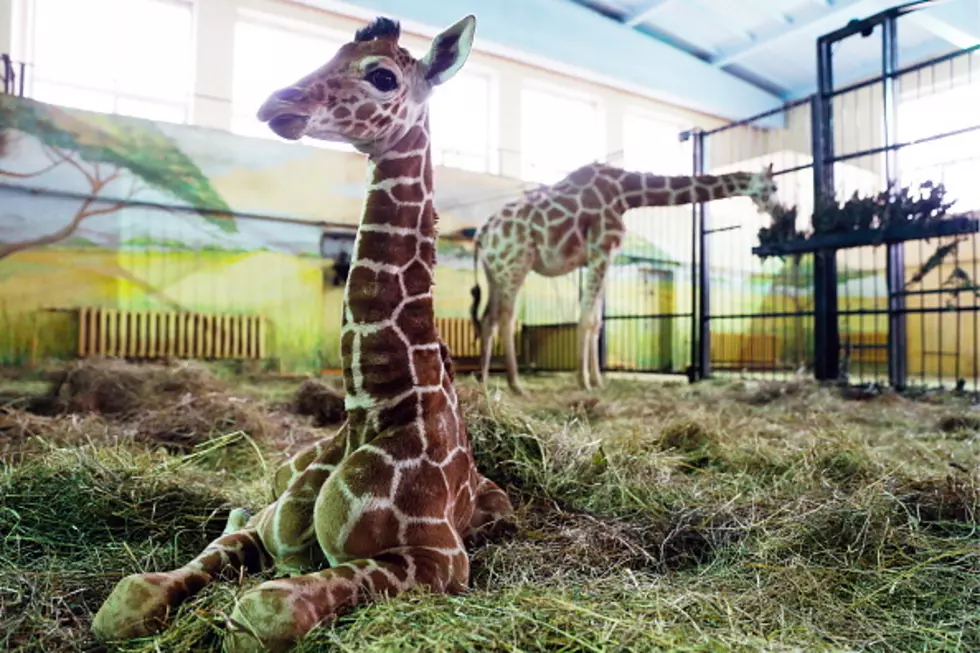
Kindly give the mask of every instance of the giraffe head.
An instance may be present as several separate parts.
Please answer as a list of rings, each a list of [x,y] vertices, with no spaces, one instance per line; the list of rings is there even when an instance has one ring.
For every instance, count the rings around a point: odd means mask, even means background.
[[[769,213],[774,206],[775,199],[775,195],[777,191],[777,186],[774,180],[773,164],[771,163],[758,173],[753,173],[750,177],[744,194],[751,198],[760,213]]]
[[[273,92],[258,110],[256,117],[283,139],[297,140],[304,136],[321,140],[349,143],[362,152],[371,155],[384,152],[425,119],[427,100],[434,87],[447,81],[462,68],[472,47],[476,23],[475,16],[468,15],[435,37],[426,55],[418,60],[399,44],[400,28],[398,22],[388,18],[379,18],[356,32],[353,41],[343,45],[327,63],[286,87]]]

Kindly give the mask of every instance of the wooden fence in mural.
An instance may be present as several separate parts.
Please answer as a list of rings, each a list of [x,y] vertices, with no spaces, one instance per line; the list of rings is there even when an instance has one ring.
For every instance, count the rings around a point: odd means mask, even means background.
[[[77,354],[81,357],[101,356],[151,360],[160,358],[235,359],[261,360],[266,357],[266,321],[262,316],[250,315],[185,312],[131,311],[99,308],[78,308],[78,337]]]

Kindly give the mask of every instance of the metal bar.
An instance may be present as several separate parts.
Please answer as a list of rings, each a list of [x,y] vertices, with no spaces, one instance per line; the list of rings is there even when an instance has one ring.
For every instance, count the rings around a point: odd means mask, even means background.
[[[697,211],[697,202],[691,205],[691,294],[690,355],[688,379],[692,383],[701,377],[699,348],[700,326],[698,311],[698,299],[701,288],[701,281],[699,277],[698,249],[699,241]],[[700,145],[703,145],[704,134],[700,130],[696,134],[690,131],[681,133],[680,138],[682,142],[694,137],[692,145],[692,175],[696,176],[701,168],[700,163]]]
[[[743,225],[734,225],[715,229],[711,229],[706,232],[707,235],[724,232],[741,229]]]
[[[754,318],[761,318],[800,317],[815,316],[815,311],[762,311],[764,312],[743,313],[721,314],[713,315],[712,320],[730,320]]]
[[[729,123],[723,126],[710,130],[702,132],[705,136],[709,136],[735,128],[752,124],[781,113],[787,112],[792,109],[803,105],[810,102],[812,96],[799,99],[788,102],[778,107],[745,119]]]
[[[886,278],[888,298],[888,376],[890,385],[898,391],[905,388],[907,376],[907,327],[905,309],[905,296],[900,292],[904,289],[905,261],[905,248],[903,242],[886,244]],[[882,24],[882,65],[883,77],[882,84],[883,102],[882,106],[885,175],[889,188],[897,184],[899,176],[897,150],[889,147],[898,140],[897,123],[899,100],[895,78],[891,75],[898,67],[899,55],[897,15],[889,15]]]
[[[820,40],[825,40],[829,43],[834,43],[858,34],[867,35],[877,26],[906,14],[935,5],[946,0],[919,0],[894,7],[865,18],[852,20],[844,26],[823,36]]]
[[[711,374],[710,348],[711,344],[710,313],[710,251],[707,235],[708,224],[707,205],[702,202],[695,205],[700,254],[699,263],[699,284],[700,289],[698,311],[699,316],[698,325],[698,349],[697,368],[699,378],[704,379],[710,378]],[[699,131],[694,142],[694,159],[695,175],[704,174],[705,166],[705,132]]]
[[[831,160],[832,163],[843,162],[855,159],[867,157],[892,151],[897,151],[908,147],[925,144],[959,135],[980,131],[980,124],[946,132],[940,134],[905,142],[891,144],[886,146],[876,147],[840,155],[834,156]]]
[[[840,356],[837,289],[836,250],[831,249],[814,252],[814,370],[817,380],[836,380],[840,373]],[[818,92],[813,96],[812,117],[814,196],[814,210],[825,201],[834,197],[833,157],[834,153],[834,121],[832,101],[830,95],[833,89],[833,61],[832,48],[834,41],[827,36],[817,40]]]
[[[620,320],[622,321],[645,320],[676,319],[681,318],[691,318],[693,314],[691,313],[675,313],[671,314],[665,313],[663,314],[631,315],[613,315],[606,317],[610,321]],[[541,325],[533,325],[537,327]]]

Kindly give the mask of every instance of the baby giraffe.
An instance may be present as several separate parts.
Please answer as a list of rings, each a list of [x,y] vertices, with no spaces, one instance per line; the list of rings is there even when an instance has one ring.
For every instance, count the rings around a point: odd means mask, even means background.
[[[476,19],[469,15],[437,36],[421,61],[399,46],[400,27],[396,21],[380,17],[363,29],[325,65],[273,95],[258,110],[258,118],[284,139],[307,137],[349,143],[369,156],[369,187],[345,292],[341,346],[348,419],[335,436],[302,450],[277,471],[273,484],[275,501],[246,522],[235,513],[224,534],[183,567],[170,572],[132,575],[121,580],[94,619],[93,631],[102,642],[144,636],[162,629],[178,605],[216,579],[273,567],[292,576],[264,582],[241,596],[229,620],[225,651],[286,651],[309,631],[355,605],[420,586],[436,592],[463,593],[469,582],[469,559],[463,542],[514,512],[506,494],[477,471],[458,404],[449,354],[434,325],[433,294],[437,231],[427,101],[434,87],[451,79],[464,65],[473,43]]]

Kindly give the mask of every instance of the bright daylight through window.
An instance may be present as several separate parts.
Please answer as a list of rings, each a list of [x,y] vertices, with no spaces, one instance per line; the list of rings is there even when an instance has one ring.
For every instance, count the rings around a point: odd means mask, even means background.
[[[980,208],[980,157],[980,128],[898,150],[898,165],[903,184],[916,185],[927,180],[943,183],[948,191],[948,198],[958,200],[952,209],[953,213]],[[903,143],[928,138],[939,133],[956,132],[980,125],[980,114],[977,109],[980,104],[980,81],[947,90],[901,101],[898,113],[898,140]],[[935,117],[942,116],[942,124],[937,124]]]
[[[576,168],[596,159],[604,159],[604,126],[601,122],[599,108],[596,103],[585,99],[562,95],[535,88],[522,89],[521,123],[522,177],[527,180],[545,183],[553,183]]]
[[[666,175],[689,174],[692,169],[692,157],[691,140],[681,142],[678,135],[684,130],[679,125],[643,114],[627,113],[624,117],[623,130],[624,136],[623,165],[625,169],[652,172]]]
[[[436,164],[478,172],[496,173],[498,164],[491,123],[491,95],[492,81],[488,75],[463,71],[459,73],[448,83],[435,89],[429,103],[433,159]]]
[[[31,28],[28,46],[34,66],[30,79],[32,97],[43,102],[107,113],[115,113],[174,123],[188,123],[194,53],[192,3],[181,0],[34,0],[28,5]]]
[[[249,17],[240,19],[235,26],[232,132],[244,135],[271,138],[278,138],[268,127],[256,119],[256,111],[272,92],[310,73],[327,62],[343,43],[313,32],[297,30]],[[349,151],[353,149],[348,144],[332,143],[306,138],[304,144]]]

